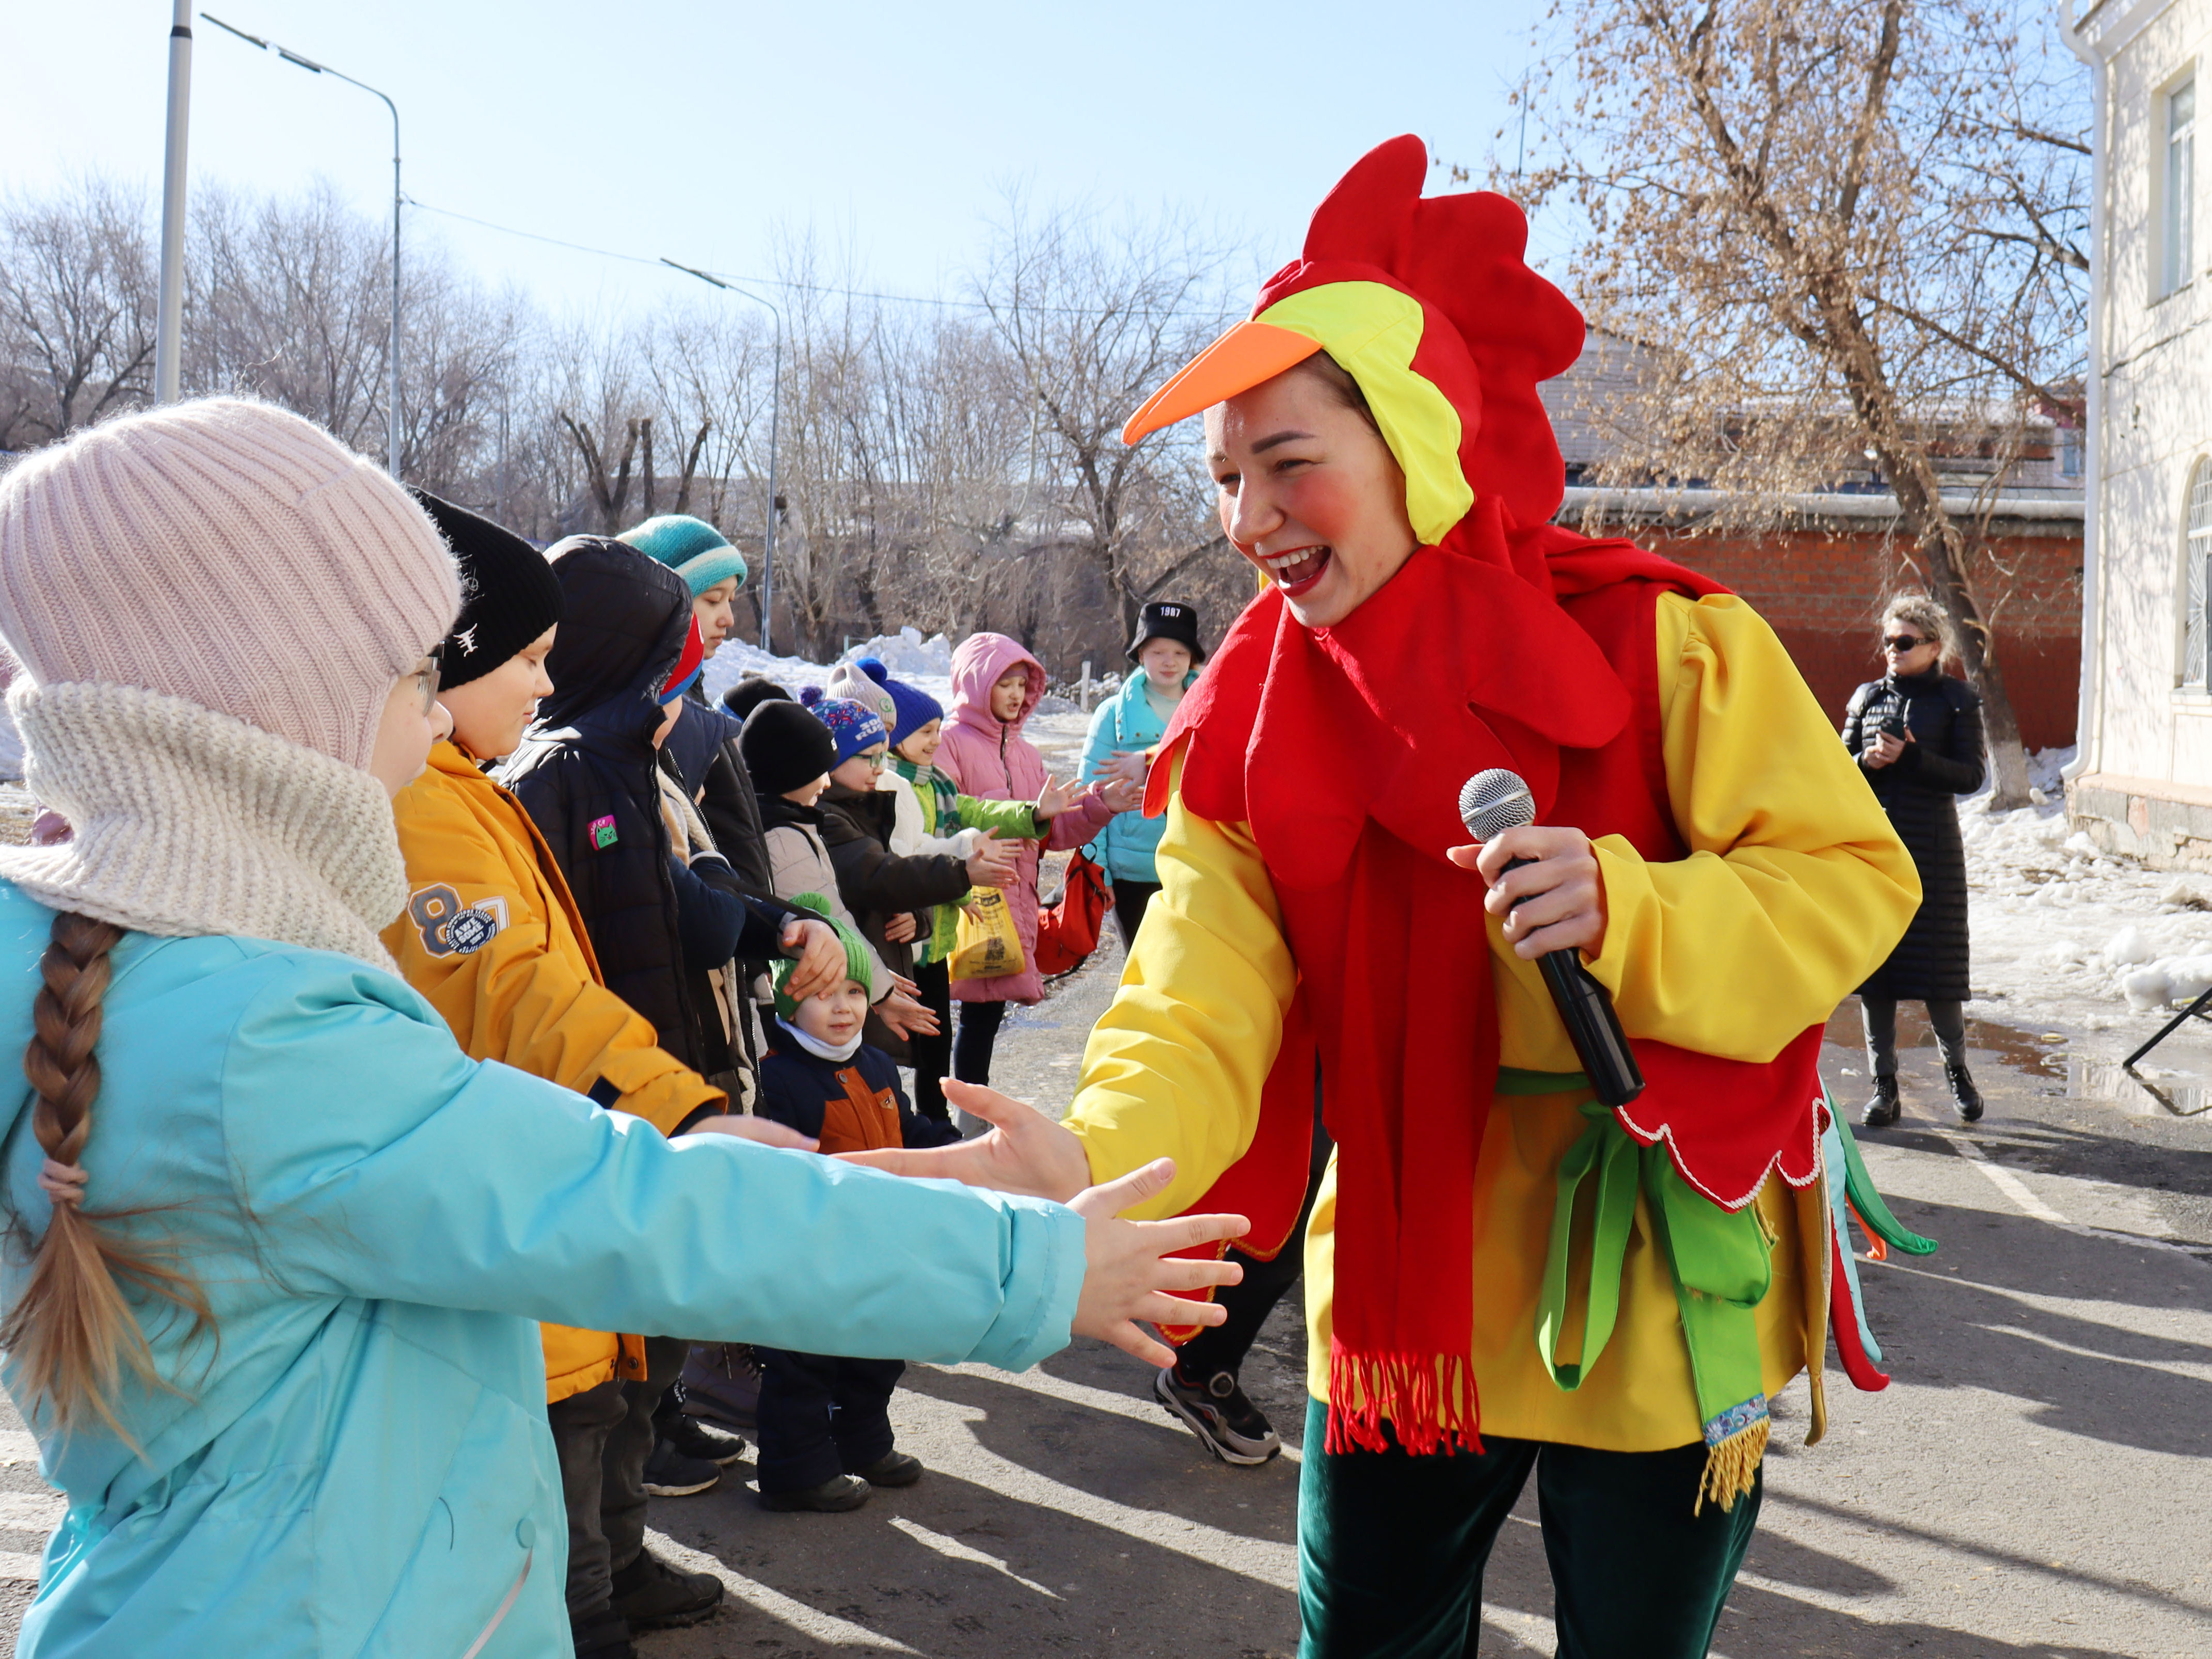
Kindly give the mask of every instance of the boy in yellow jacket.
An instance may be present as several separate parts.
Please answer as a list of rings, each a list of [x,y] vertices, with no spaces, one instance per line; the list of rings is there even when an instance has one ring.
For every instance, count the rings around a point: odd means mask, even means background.
[[[805,1144],[779,1125],[723,1115],[726,1097],[656,1045],[653,1025],[606,988],[565,881],[526,811],[477,766],[513,750],[550,684],[544,667],[562,611],[562,589],[531,544],[464,509],[418,493],[460,563],[467,603],[441,652],[441,696],[453,720],[453,738],[436,744],[425,773],[393,801],[410,888],[408,908],[382,935],[408,981],[443,1014],[465,1052],[553,1080],[668,1133],[716,1129],[787,1146]],[[605,1659],[629,1654],[631,1630],[703,1618],[720,1599],[718,1579],[672,1571],[643,1548],[644,1459],[653,1447],[652,1409],[681,1359],[682,1343],[651,1364],[645,1337],[544,1325],[549,1419],[560,1459],[570,1528],[568,1599],[577,1654]],[[824,981],[843,972],[843,949],[826,925],[787,915],[757,915],[753,947],[770,955],[801,954],[793,977]],[[744,1447],[732,1436],[717,1461],[732,1461]]]

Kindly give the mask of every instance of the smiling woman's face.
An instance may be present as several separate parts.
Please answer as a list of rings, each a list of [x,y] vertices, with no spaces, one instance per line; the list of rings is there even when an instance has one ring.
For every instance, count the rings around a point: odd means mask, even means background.
[[[1378,432],[1317,373],[1302,365],[1210,410],[1206,417],[1207,459],[1218,490],[1221,522],[1233,545],[1279,586],[1295,617],[1310,629],[1339,623],[1395,574],[1419,544],[1407,515],[1404,476]]]

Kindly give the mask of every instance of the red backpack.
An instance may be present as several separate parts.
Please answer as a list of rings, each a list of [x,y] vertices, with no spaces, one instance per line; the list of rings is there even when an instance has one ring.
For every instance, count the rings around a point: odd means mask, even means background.
[[[1099,945],[1108,902],[1106,878],[1101,866],[1079,850],[1069,861],[1063,895],[1057,903],[1040,912],[1032,966],[1042,976],[1053,977],[1071,973],[1081,967]]]

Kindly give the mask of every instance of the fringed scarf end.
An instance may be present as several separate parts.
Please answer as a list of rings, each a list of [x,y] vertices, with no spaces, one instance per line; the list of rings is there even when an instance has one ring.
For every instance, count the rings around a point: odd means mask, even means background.
[[[1725,1513],[1753,1489],[1771,1434],[1771,1420],[1763,1393],[1715,1418],[1704,1425],[1709,1452],[1692,1516],[1701,1514],[1704,1503],[1711,1499]]]
[[[1354,1355],[1333,1344],[1329,1368],[1329,1406],[1325,1449],[1332,1455],[1362,1450],[1381,1452],[1392,1443],[1383,1431],[1387,1423],[1400,1449],[1419,1456],[1460,1450],[1480,1455],[1479,1407],[1471,1367],[1464,1358],[1434,1355]]]

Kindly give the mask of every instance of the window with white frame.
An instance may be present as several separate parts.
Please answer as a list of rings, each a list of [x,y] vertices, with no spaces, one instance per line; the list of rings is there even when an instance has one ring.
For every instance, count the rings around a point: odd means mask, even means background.
[[[2172,293],[2189,282],[2192,269],[2193,214],[2193,149],[2195,90],[2193,76],[2166,94],[2163,187],[2160,221],[2161,266],[2160,294]]]
[[[2191,471],[2187,491],[2183,579],[2179,586],[2183,605],[2181,618],[2181,684],[2186,688],[2204,690],[2208,683],[2208,646],[2212,646],[2212,460],[2199,458]]]

